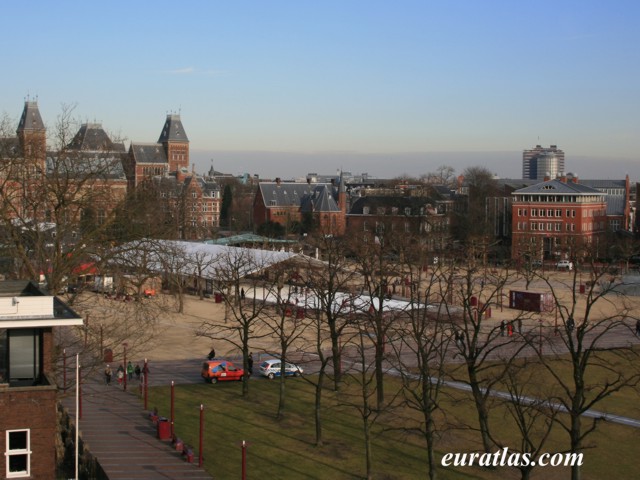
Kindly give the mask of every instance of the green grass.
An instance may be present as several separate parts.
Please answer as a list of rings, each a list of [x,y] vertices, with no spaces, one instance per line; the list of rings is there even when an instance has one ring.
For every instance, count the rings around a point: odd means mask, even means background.
[[[247,478],[302,479],[356,479],[365,477],[364,450],[362,420],[355,409],[341,405],[335,392],[327,389],[324,393],[323,418],[324,446],[315,446],[315,430],[313,416],[314,391],[312,385],[302,379],[291,379],[286,382],[286,408],[284,418],[277,420],[278,381],[251,380],[249,396],[242,398],[240,382],[175,386],[175,430],[178,437],[195,448],[197,462],[200,404],[204,405],[204,468],[216,479],[241,479],[241,443],[247,441]],[[373,428],[373,478],[386,480],[427,478],[426,449],[422,437],[397,427],[414,425],[418,417],[415,411],[400,408],[382,416]],[[624,478],[635,466],[638,430],[627,427],[604,424],[586,443],[595,447],[585,452],[584,479],[601,478],[605,473],[614,478]],[[439,453],[475,451],[481,447],[477,432],[463,428],[443,430],[439,443]],[[487,470],[472,468],[439,468],[440,479],[501,478],[520,478],[516,471],[506,468]],[[458,401],[444,400],[448,421],[454,425],[475,425],[475,416],[471,401],[465,400],[462,392],[455,392]],[[149,388],[149,408],[157,407],[161,415],[170,416],[170,387]],[[506,413],[497,407],[491,412],[497,432],[508,438],[512,434]],[[568,472],[564,469],[536,469],[533,478],[566,478]],[[546,452],[561,450],[566,443],[566,434],[557,428]],[[398,379],[388,378],[385,387],[389,393],[398,387]]]

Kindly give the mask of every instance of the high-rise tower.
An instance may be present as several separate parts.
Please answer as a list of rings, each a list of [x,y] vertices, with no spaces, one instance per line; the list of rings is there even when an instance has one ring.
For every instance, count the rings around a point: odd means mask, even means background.
[[[542,180],[547,176],[554,178],[560,173],[564,172],[565,168],[565,155],[563,151],[558,149],[556,145],[551,145],[548,149],[537,144],[535,148],[523,151],[523,168],[522,179]]]

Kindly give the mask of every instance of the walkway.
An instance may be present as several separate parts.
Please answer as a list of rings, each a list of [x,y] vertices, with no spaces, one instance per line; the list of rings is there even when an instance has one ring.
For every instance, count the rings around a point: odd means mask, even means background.
[[[194,456],[194,463],[187,463],[180,453],[173,448],[170,441],[158,439],[156,427],[147,416],[142,403],[136,395],[124,391],[114,383],[110,386],[90,380],[83,384],[82,403],[82,417],[79,430],[86,447],[97,460],[110,480],[141,479],[212,479],[211,475],[197,466],[198,458]],[[74,421],[75,416],[75,395],[71,393],[61,401]]]

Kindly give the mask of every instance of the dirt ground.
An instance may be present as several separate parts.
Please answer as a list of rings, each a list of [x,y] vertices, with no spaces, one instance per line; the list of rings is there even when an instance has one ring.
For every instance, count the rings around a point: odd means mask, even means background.
[[[228,342],[211,340],[196,334],[203,323],[224,324],[225,314],[225,303],[216,303],[213,298],[200,299],[192,295],[184,295],[184,313],[180,314],[176,313],[175,301],[167,299],[164,313],[158,321],[158,328],[153,342],[141,346],[136,353],[141,357],[153,358],[157,361],[182,360],[204,357],[214,346],[217,356],[231,358],[241,356],[240,350]],[[497,301],[491,307],[491,317],[485,321],[488,329],[500,324],[503,319],[508,322],[516,317],[520,311],[508,308],[508,300],[509,290],[525,290],[524,280],[520,278],[511,283],[504,289],[502,307]],[[604,301],[599,301],[595,313],[598,317],[611,316],[625,304],[632,312],[640,312],[640,297],[611,295]],[[566,305],[570,305],[574,294],[572,273],[551,272],[554,288]],[[525,328],[539,327],[540,323],[549,328],[554,328],[557,315],[553,312],[540,314],[533,314],[524,321]],[[257,353],[278,351],[277,339],[265,337],[251,340],[250,349]],[[586,294],[579,294],[579,280],[575,293],[578,299],[575,316],[577,323],[584,315]],[[548,292],[549,288],[540,279],[529,285],[529,291],[540,292]],[[628,321],[635,324],[635,318]],[[483,301],[482,294],[478,300]]]

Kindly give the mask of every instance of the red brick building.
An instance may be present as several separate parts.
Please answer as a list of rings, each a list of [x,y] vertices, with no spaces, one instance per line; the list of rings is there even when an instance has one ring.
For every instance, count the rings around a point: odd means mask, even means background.
[[[54,328],[83,325],[83,320],[56,297],[47,295],[30,281],[0,282],[0,412],[0,448],[4,453],[4,467],[0,471],[0,478],[26,478],[48,480],[56,477],[56,440],[58,436],[57,403],[57,383],[53,377],[55,360],[53,334]]]
[[[198,239],[211,234],[211,229],[219,226],[221,202],[220,188],[213,178],[201,176],[189,170],[189,141],[179,115],[168,114],[157,143],[132,143],[124,164],[130,191],[134,190],[146,182],[155,183],[160,192],[159,206],[172,211],[168,214],[180,223],[176,226],[180,239]]]
[[[565,176],[559,179],[549,180],[512,192],[512,259],[516,260],[523,259],[571,259],[591,253],[597,257],[599,245],[604,239],[607,229],[607,194],[596,189],[578,183],[577,178],[573,178],[568,181]]]
[[[260,182],[254,201],[253,210],[253,220],[255,229],[267,222],[277,223],[288,229],[295,223],[304,224],[312,221],[314,228],[325,234],[340,236],[344,235],[346,227],[347,195],[342,181],[338,186],[332,184],[320,183],[313,183],[283,182],[278,179],[274,182]]]

